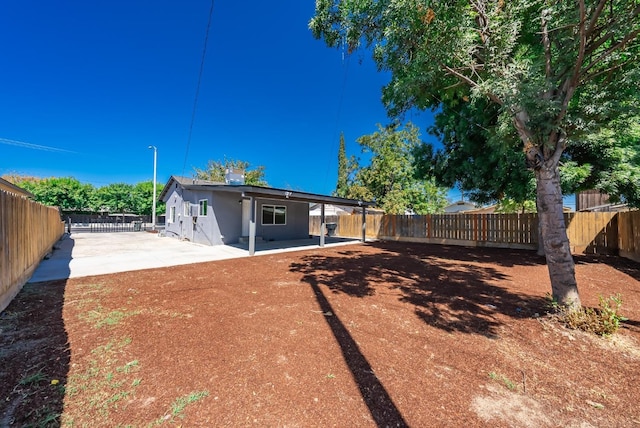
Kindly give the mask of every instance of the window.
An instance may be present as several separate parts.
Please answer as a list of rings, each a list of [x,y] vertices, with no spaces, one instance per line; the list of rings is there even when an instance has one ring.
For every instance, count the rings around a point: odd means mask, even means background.
[[[207,215],[207,211],[208,201],[205,199],[201,199],[203,200],[199,200],[199,215],[201,216],[205,216]]]
[[[176,208],[175,206],[171,206],[170,208],[169,215],[169,223],[171,223],[175,222],[176,216]]]
[[[190,206],[191,205],[189,201],[184,201],[183,206],[183,215],[185,216],[189,216],[191,215]]]
[[[286,225],[286,206],[262,205],[262,225]]]

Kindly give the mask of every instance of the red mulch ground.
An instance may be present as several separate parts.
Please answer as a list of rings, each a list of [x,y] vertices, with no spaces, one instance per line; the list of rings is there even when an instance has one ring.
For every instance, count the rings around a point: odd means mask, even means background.
[[[640,264],[614,257],[576,257],[576,272],[584,305],[597,307],[599,295],[622,294],[622,314],[629,318],[616,335],[606,338],[569,330],[544,315],[550,285],[544,260],[531,252],[397,243],[374,243],[264,256],[27,285],[0,317],[0,426],[97,426],[379,426],[444,426],[541,427],[640,426]]]

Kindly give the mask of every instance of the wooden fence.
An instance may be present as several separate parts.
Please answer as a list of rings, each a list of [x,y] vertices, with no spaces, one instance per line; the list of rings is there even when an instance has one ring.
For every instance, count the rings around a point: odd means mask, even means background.
[[[64,226],[57,208],[48,207],[16,194],[0,190],[0,312],[5,309],[31,275],[44,256],[49,252],[64,232]]]
[[[633,211],[629,212],[623,212],[618,214],[618,241],[619,255],[636,261],[640,263],[640,211]]]
[[[370,238],[455,245],[502,247],[506,248],[537,249],[538,243],[538,219],[536,214],[439,214],[419,216],[385,215],[366,215],[366,236]],[[622,213],[608,212],[585,213],[581,212],[564,214],[572,253],[617,254],[636,260],[640,260],[640,210]],[[362,219],[360,215],[327,217],[325,221],[337,223],[336,236],[360,238],[362,234]],[[320,228],[320,217],[310,217],[310,232],[318,235]]]

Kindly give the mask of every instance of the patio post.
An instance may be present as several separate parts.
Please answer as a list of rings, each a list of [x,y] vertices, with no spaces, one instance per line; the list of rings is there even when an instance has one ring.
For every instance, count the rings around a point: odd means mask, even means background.
[[[321,215],[320,236],[320,247],[324,247],[325,245],[325,232],[326,228],[325,221],[325,204],[321,202]]]
[[[363,243],[366,242],[366,205],[363,205],[362,208],[362,238],[361,240]]]
[[[252,256],[255,254],[256,230],[256,219],[257,215],[256,210],[256,201],[254,197],[250,197],[250,209],[249,232],[249,255]]]

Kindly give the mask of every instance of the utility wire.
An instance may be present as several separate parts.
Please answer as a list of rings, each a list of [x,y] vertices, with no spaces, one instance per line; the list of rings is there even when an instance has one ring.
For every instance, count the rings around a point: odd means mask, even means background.
[[[347,83],[349,67],[351,55],[347,55],[346,61],[346,65],[344,65],[344,74],[338,105],[335,124],[334,129],[334,134],[332,140],[331,149],[329,153],[330,155],[336,153],[334,150],[336,146],[336,143],[339,139],[339,135],[340,133],[338,129],[340,123],[340,119],[344,97],[345,92]],[[326,165],[325,178],[324,182],[327,183],[329,178],[329,171],[331,162],[327,162]],[[343,54],[343,65],[344,63],[344,51]]]
[[[14,140],[4,138],[0,138],[0,144],[11,145],[31,149],[45,151],[53,152],[72,153],[77,153],[77,152],[69,150],[48,146],[41,145],[30,143]]]
[[[199,72],[191,118],[190,123],[188,137],[186,145],[185,156],[181,175],[184,176],[186,167],[192,135],[193,128],[197,107],[204,66],[212,18],[215,0],[211,0],[211,3],[208,20],[205,36]]]

